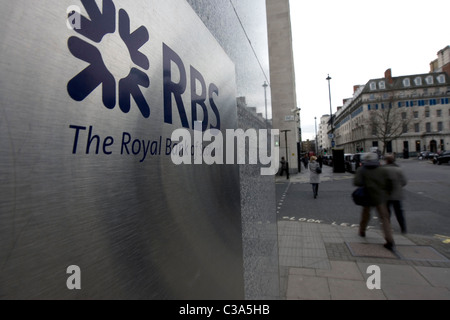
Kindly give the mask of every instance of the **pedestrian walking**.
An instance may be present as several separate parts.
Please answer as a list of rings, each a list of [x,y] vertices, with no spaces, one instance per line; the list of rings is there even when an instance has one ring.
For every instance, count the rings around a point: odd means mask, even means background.
[[[284,157],[282,157],[280,161],[280,168],[281,166],[280,176],[283,176],[283,172],[286,172],[287,174],[287,165],[286,161]]]
[[[308,156],[306,153],[303,159],[303,163],[306,170],[308,168],[308,164],[309,160],[308,161]]]
[[[402,206],[403,194],[403,187],[407,184],[407,180],[401,168],[395,163],[395,159],[394,155],[388,155],[384,158],[386,163],[385,167],[388,171],[389,177],[392,182],[392,187],[388,195],[387,207],[389,214],[389,219],[391,216],[391,207],[393,208],[394,212],[403,234],[407,233],[406,223]]]
[[[359,235],[365,238],[365,234],[370,218],[370,211],[372,207],[375,207],[383,230],[386,242],[383,246],[392,251],[395,245],[390,224],[389,214],[386,205],[388,197],[388,193],[391,188],[392,183],[389,177],[388,171],[380,165],[379,156],[375,153],[370,152],[363,155],[362,165],[363,166],[357,169],[354,180],[354,185],[362,187],[365,187],[368,197],[368,203],[363,206],[359,230]]]
[[[309,167],[310,177],[310,182],[312,185],[314,199],[316,199],[318,195],[319,183],[320,185],[320,179],[319,172],[321,172],[319,163],[316,160],[318,159],[314,156],[313,155],[310,159]]]
[[[319,155],[317,159],[317,160],[319,164],[321,169],[323,166],[323,159],[322,155]]]

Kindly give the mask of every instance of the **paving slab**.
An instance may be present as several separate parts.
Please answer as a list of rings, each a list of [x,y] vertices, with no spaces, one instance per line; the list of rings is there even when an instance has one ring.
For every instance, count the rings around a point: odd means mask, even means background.
[[[283,267],[302,267],[304,266],[303,262],[303,258],[300,256],[286,256],[280,255],[279,258],[279,265]]]
[[[390,300],[450,300],[450,291],[445,288],[432,287],[428,285],[424,286],[420,285],[396,284],[394,285],[389,284],[385,285],[382,285],[382,290],[386,297]]]
[[[329,270],[316,270],[317,276],[331,278],[341,279],[354,280],[358,280],[365,281],[363,276],[360,270],[355,262],[343,261],[330,261],[331,269]]]
[[[330,300],[331,296],[329,288],[327,278],[314,277],[301,275],[289,275],[288,280],[287,296],[287,300]]]
[[[303,267],[307,268],[324,269],[331,269],[331,266],[329,261],[328,258],[320,258],[308,257],[304,257],[303,260]]]
[[[414,245],[412,246],[397,246],[397,251],[402,259],[410,260],[425,261],[450,262],[446,257],[442,255],[433,248],[429,246],[420,246]]]
[[[433,286],[438,287],[445,287],[449,289],[450,289],[450,270],[447,268],[430,267],[420,266],[415,266],[415,269],[430,282]]]
[[[289,268],[289,275],[303,275],[312,276],[316,276],[316,272],[315,269],[307,268]]]
[[[338,279],[333,278],[329,278],[328,281],[332,300],[386,300],[386,296],[384,294],[382,290],[378,290],[376,289],[372,290],[368,289],[365,281],[358,280]]]
[[[382,289],[386,286],[400,285],[401,284],[417,286],[430,286],[430,283],[423,277],[421,273],[416,270],[415,267],[408,265],[379,264],[373,263],[364,263],[358,262],[357,264],[366,280],[373,273],[367,273],[367,268],[371,265],[376,265],[380,267],[381,277],[381,287]]]

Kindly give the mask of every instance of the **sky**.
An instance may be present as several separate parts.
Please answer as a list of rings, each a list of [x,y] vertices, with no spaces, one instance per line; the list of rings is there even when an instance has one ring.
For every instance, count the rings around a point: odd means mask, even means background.
[[[329,94],[327,76],[330,75],[331,99],[332,113],[336,113],[336,108],[343,105],[342,100],[353,96],[353,86],[365,84],[371,79],[384,77],[384,71],[390,68],[394,77],[399,76],[427,73],[430,71],[429,63],[437,58],[437,52],[450,44],[450,0],[379,0],[375,1],[361,0],[290,0],[291,20],[298,106],[301,110],[302,140],[315,140],[315,117],[317,117],[317,129],[322,115],[330,113]]]

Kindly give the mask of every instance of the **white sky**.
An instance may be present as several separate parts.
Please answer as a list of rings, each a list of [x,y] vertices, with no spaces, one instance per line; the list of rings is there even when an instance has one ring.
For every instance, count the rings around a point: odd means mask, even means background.
[[[332,109],[334,115],[337,107],[343,105],[342,100],[353,96],[353,86],[357,84],[366,84],[370,79],[383,77],[386,69],[391,68],[393,77],[413,74],[428,73],[430,69],[429,63],[437,58],[437,52],[450,44],[450,0],[308,0],[290,0],[291,18],[295,69],[296,70],[297,103],[301,110],[301,125],[303,134],[302,139],[314,140],[315,132],[314,117],[317,117],[317,126],[322,115],[330,113],[327,76],[330,73],[331,85]]]

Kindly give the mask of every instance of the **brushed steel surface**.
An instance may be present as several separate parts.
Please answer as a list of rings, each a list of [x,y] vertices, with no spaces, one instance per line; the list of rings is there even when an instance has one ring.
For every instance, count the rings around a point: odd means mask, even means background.
[[[78,4],[83,15],[89,16],[80,0],[28,1],[2,1],[0,18],[0,298],[47,299],[77,298],[160,299],[240,299],[244,297],[239,171],[236,165],[209,166],[205,165],[175,166],[165,152],[166,139],[182,124],[174,103],[173,110],[173,124],[164,123],[163,70],[163,42],[182,58],[188,77],[186,91],[182,97],[191,124],[190,66],[201,72],[207,85],[213,82],[220,90],[214,99],[220,113],[222,130],[237,127],[235,75],[234,65],[189,5],[179,0],[114,1],[116,31],[98,43],[66,27],[66,8]],[[116,100],[112,110],[105,106],[101,84],[82,101],[75,101],[68,93],[68,82],[90,65],[72,54],[68,44],[73,36],[96,48],[115,76]],[[122,112],[117,87],[121,76],[128,74],[126,68],[135,68],[148,77],[150,86],[138,86],[150,109],[149,118],[144,117],[132,97],[129,113]],[[120,8],[129,16],[131,33],[142,26],[148,31],[149,39],[139,50],[148,60],[150,66],[136,64],[124,46],[117,46]],[[161,140],[161,154],[143,156],[142,150],[136,155],[132,154],[132,142],[137,139],[155,145],[157,151]],[[81,290],[68,290],[66,268],[77,264],[81,270]],[[121,140],[131,138],[128,155],[124,150]],[[73,154],[75,137],[78,132],[77,154]],[[87,153],[88,136],[90,128],[92,141]],[[210,122],[214,124],[214,114],[209,107]],[[70,126],[87,128],[77,131]],[[97,135],[100,151],[96,153]],[[172,65],[176,82],[176,67]]]

